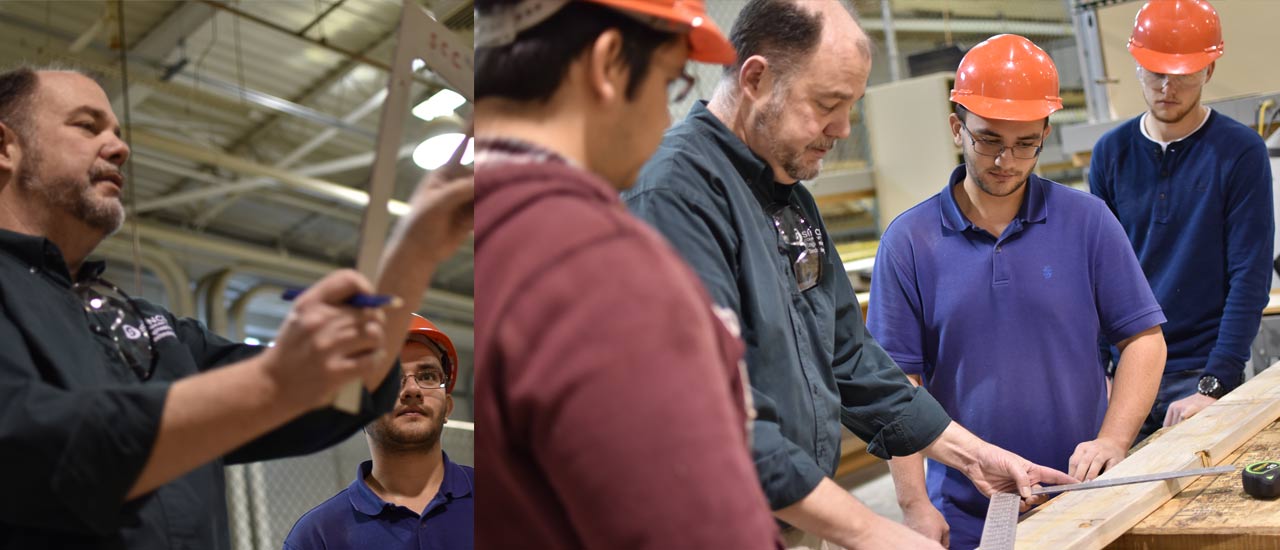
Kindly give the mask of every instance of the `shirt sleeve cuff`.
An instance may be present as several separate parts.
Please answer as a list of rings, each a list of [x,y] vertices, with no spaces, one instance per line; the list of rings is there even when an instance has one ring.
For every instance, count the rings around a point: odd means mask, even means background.
[[[1215,376],[1220,382],[1228,393],[1243,383],[1243,375],[1244,363],[1234,358],[1226,357],[1215,353],[1211,353],[1207,364],[1203,374]]]
[[[894,456],[905,456],[919,452],[936,440],[950,423],[951,419],[940,404],[925,389],[917,387],[913,399],[896,419],[882,428],[868,444],[867,452],[879,458],[887,460]]]
[[[815,461],[795,445],[784,445],[765,455],[756,457],[755,464],[771,510],[778,510],[796,503],[811,493],[827,475],[822,470]]]
[[[390,411],[394,408],[400,392],[400,383],[403,377],[399,359],[395,363],[381,384],[371,393],[366,390],[362,392],[361,416],[375,419]]]
[[[1160,306],[1154,306],[1136,314],[1121,322],[1109,330],[1106,336],[1111,344],[1115,345],[1133,336],[1151,328],[1165,323],[1167,320]]]
[[[151,383],[124,390],[103,391],[94,403],[86,403],[86,407],[98,407],[102,414],[84,415],[85,421],[76,432],[58,465],[51,484],[53,492],[81,525],[96,534],[109,535],[119,530],[121,518],[120,511],[128,493],[141,474],[154,446],[170,384]],[[105,457],[111,457],[112,464],[104,464]],[[100,457],[90,461],[85,457]]]

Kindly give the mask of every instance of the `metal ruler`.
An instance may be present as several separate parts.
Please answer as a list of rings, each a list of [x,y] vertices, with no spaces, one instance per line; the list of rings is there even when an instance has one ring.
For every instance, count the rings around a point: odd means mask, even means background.
[[[1013,493],[997,493],[991,498],[980,542],[980,550],[1014,550],[1020,496]],[[1101,480],[1097,479],[1088,482],[1036,488],[1032,489],[1032,495],[1050,494],[1075,490],[1084,490],[1171,479],[1190,476],[1215,475],[1234,472],[1236,467],[1230,465],[1223,466],[1139,475]]]

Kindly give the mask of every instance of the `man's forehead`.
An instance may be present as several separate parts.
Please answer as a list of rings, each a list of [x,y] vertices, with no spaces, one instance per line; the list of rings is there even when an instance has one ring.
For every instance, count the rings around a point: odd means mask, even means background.
[[[412,363],[424,363],[424,366],[433,365],[438,367],[442,365],[440,351],[433,346],[417,341],[407,341],[404,346],[401,352],[401,362],[406,365]]]
[[[71,110],[83,107],[90,107],[103,112],[107,116],[114,118],[106,92],[102,88],[96,81],[82,74],[68,71],[39,71],[37,91],[42,104],[52,104],[63,110]]]

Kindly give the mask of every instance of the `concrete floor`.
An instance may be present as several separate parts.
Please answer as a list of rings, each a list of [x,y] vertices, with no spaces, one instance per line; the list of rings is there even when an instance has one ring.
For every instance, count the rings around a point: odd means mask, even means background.
[[[837,481],[844,487],[850,488],[850,492],[860,501],[878,514],[900,522],[902,521],[902,514],[897,502],[894,487],[887,464],[883,462]]]

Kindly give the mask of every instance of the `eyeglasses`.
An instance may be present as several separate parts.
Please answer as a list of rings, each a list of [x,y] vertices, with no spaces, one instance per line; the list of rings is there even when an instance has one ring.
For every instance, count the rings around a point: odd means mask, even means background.
[[[103,279],[95,278],[75,283],[71,289],[82,301],[83,307],[89,318],[91,330],[112,341],[117,352],[138,378],[143,381],[149,380],[154,373],[158,362],[154,339],[145,316],[132,298],[115,285]]]
[[[989,140],[977,140],[968,129],[966,124],[962,122],[961,125],[965,132],[969,135],[969,139],[974,150],[978,154],[991,157],[999,157],[1008,149],[1014,158],[1025,160],[1037,158],[1042,150],[1043,145],[1028,145],[1006,146],[997,141]]]
[[[439,370],[430,369],[402,376],[401,383],[403,388],[407,382],[407,379],[412,379],[418,388],[423,390],[442,389],[446,389],[448,380],[446,376]]]
[[[825,243],[821,243],[821,234],[811,226],[800,210],[791,204],[779,204],[768,209],[767,214],[772,218],[779,235],[779,250],[789,258],[798,289],[801,293],[817,286],[821,280],[825,258]]]
[[[696,81],[695,77],[689,74],[686,69],[682,69],[681,74],[675,79],[668,83],[667,90],[669,101],[672,103],[678,103],[684,100],[692,90]]]
[[[1162,88],[1167,87],[1179,89],[1187,89],[1202,84],[1202,80],[1204,71],[1198,71],[1194,73],[1177,75],[1165,74],[1152,72],[1142,67],[1138,67],[1138,76],[1144,85],[1154,88]]]

